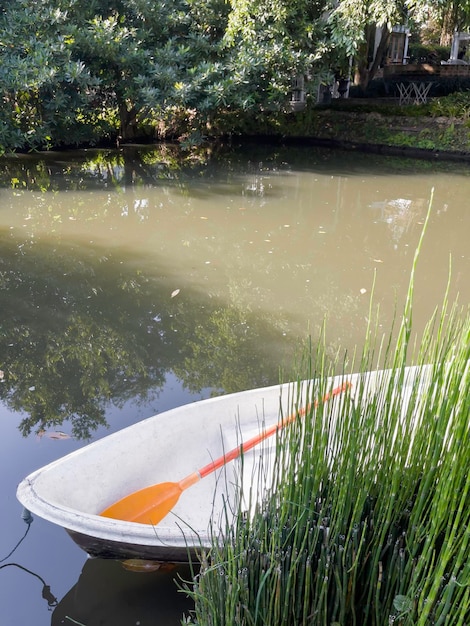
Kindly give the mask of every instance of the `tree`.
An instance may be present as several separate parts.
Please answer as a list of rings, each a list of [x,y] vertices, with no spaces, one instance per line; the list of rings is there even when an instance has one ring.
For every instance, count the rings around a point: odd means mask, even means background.
[[[231,0],[176,0],[170,3],[147,0],[91,0],[38,0],[32,9],[28,0],[12,0],[0,15],[0,91],[4,102],[0,143],[5,148],[35,148],[49,145],[94,143],[118,135],[126,140],[134,138],[145,129],[153,136],[163,129],[168,134],[176,120],[179,134],[183,125],[204,130],[220,110],[263,110],[282,105],[287,100],[291,81],[298,73],[307,73],[320,58],[318,51],[325,0]]]
[[[239,94],[238,101],[234,102],[243,109],[262,106],[266,107],[283,105],[290,90],[292,79],[299,74],[310,74],[314,65],[320,61],[319,48],[325,23],[324,19],[326,3],[319,0],[232,0],[223,46],[229,51],[229,66],[233,92]]]
[[[72,58],[72,42],[67,27],[67,13],[43,0],[35,2],[33,7],[27,0],[11,0],[0,15],[0,95],[3,104],[0,114],[0,146],[11,148],[36,148],[52,143],[61,143],[66,136],[69,142],[80,142],[83,137],[83,126],[97,125],[91,110],[99,84],[81,60]]]
[[[378,68],[388,44],[392,27],[403,22],[407,17],[407,10],[405,0],[340,0],[339,4],[332,12],[329,19],[331,34],[330,46],[340,54],[352,56],[355,60],[355,73],[354,82],[365,90],[369,82],[374,76]],[[377,48],[374,53],[376,29],[381,28],[381,37]]]
[[[454,31],[464,31],[470,28],[470,2],[467,0],[438,0],[436,3],[435,12],[437,16],[437,20],[440,27],[440,45],[450,45]]]
[[[369,81],[374,77],[389,43],[392,26],[406,23],[411,24],[418,29],[431,21],[437,25],[440,45],[450,45],[454,31],[462,31],[470,28],[470,2],[466,0],[389,0],[340,0],[339,4],[331,14],[329,22],[331,27],[331,44],[333,48],[345,50],[355,58],[355,83],[365,89]],[[375,47],[376,28],[381,28],[381,37],[377,47]]]
[[[450,0],[339,0],[332,9],[330,0],[175,0],[171,2],[148,0],[37,0],[32,7],[30,0],[12,0],[0,4],[0,95],[4,106],[0,108],[0,150],[41,148],[52,145],[93,144],[119,140],[132,140],[146,135],[150,138],[179,136],[196,131],[203,136],[221,113],[241,114],[283,108],[288,102],[292,80],[301,75],[317,75],[327,70],[343,74],[349,71],[348,59],[354,55],[356,66],[356,82],[365,88],[375,72],[387,47],[392,26],[431,10],[446,24],[462,26],[468,23],[470,0],[460,3]],[[374,45],[377,27],[383,33],[378,47]]]

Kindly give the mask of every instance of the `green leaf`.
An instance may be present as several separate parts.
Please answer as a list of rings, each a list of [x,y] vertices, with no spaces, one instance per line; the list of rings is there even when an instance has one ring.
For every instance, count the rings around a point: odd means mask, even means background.
[[[408,613],[412,608],[412,600],[404,595],[396,595],[393,601],[393,606],[396,611],[401,615]]]

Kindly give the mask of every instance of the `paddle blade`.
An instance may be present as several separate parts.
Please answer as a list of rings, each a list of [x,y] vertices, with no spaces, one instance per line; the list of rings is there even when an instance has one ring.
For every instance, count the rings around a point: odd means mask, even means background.
[[[179,483],[169,482],[165,482],[143,488],[116,502],[99,514],[109,518],[146,524],[156,525],[171,511],[178,501],[183,489]]]

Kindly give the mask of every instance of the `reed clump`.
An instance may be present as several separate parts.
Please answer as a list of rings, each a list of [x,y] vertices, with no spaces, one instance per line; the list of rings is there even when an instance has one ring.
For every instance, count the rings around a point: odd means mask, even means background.
[[[389,624],[404,626],[464,626],[470,623],[470,314],[445,303],[416,342],[411,334],[413,275],[397,339],[377,340],[370,329],[363,352],[351,367],[356,373],[333,378],[321,347],[310,355],[298,383],[293,386],[291,405],[296,410],[309,406],[307,413],[278,434],[275,459],[270,469],[259,473],[270,477],[262,498],[247,515],[241,503],[250,495],[240,493],[240,507],[227,512],[227,523],[221,535],[215,534],[212,550],[203,553],[188,590],[196,605],[188,622],[200,626],[247,625],[383,626]],[[312,400],[322,397],[343,379],[352,382],[349,390],[328,402],[315,405]]]

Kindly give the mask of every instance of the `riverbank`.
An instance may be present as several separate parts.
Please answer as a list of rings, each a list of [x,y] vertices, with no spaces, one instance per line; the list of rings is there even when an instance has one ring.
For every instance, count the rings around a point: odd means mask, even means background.
[[[468,119],[461,117],[426,114],[424,109],[416,107],[407,107],[363,101],[325,107],[313,107],[297,113],[269,113],[258,115],[248,123],[246,119],[233,125],[233,134],[230,130],[227,134],[245,137],[261,136],[267,140],[276,139],[290,144],[301,143],[398,156],[407,156],[428,159],[440,159],[460,161],[470,161],[470,127]]]
[[[470,130],[466,121],[444,117],[414,117],[382,114],[377,112],[338,111],[328,109],[317,111],[315,122],[309,130],[309,136],[318,143],[350,149],[357,149],[385,154],[416,156],[420,158],[441,158],[457,160],[470,160]]]
[[[286,145],[308,145],[392,156],[459,162],[470,162],[470,97],[467,92],[458,92],[444,98],[435,98],[427,104],[400,106],[397,99],[391,98],[337,100],[326,106],[311,105],[298,112],[274,111],[243,112],[227,110],[208,120],[201,120],[197,124],[183,116],[156,132],[154,128],[142,127],[131,140],[123,141],[120,136],[110,136],[108,140],[95,144],[49,146],[48,150],[65,150],[87,148],[110,148],[134,145],[171,144],[180,148],[182,154],[194,154],[194,149],[207,148],[212,145],[236,142],[279,143]]]

